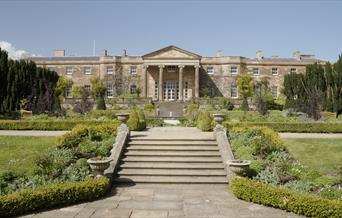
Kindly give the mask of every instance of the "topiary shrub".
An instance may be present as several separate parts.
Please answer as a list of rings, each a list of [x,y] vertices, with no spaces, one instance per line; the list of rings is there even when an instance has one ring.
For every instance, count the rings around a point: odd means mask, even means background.
[[[144,110],[138,110],[139,124],[139,131],[146,129],[146,124],[147,126],[146,121],[145,115],[143,111]]]
[[[128,127],[129,125],[130,130],[136,131],[139,130],[139,116],[137,111],[135,110],[133,110],[130,114],[128,121],[127,122]]]
[[[209,112],[210,111],[204,110],[202,111],[200,111],[200,112],[197,119],[197,128],[201,129],[203,131],[211,131],[213,129],[212,126],[213,119]]]
[[[156,112],[155,111],[155,106],[153,104],[149,103],[150,104],[145,104],[144,106],[144,110],[150,113]]]

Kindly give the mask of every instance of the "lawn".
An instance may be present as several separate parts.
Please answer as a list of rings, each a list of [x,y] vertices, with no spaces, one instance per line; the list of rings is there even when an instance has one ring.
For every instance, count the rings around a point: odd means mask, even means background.
[[[34,162],[37,156],[38,156],[46,150],[56,145],[57,137],[44,137],[22,136],[0,136],[0,172],[7,170],[12,170],[19,173],[32,173],[33,167]]]
[[[324,175],[337,175],[337,166],[342,166],[342,139],[335,139],[299,138],[292,138],[290,139],[284,139],[286,145],[290,153],[292,153],[297,160],[301,161],[305,165],[314,169],[318,171]]]

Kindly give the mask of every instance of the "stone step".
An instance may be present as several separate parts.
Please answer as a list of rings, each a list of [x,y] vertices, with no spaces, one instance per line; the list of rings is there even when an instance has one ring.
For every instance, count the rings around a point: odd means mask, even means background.
[[[228,183],[228,179],[224,176],[217,177],[197,176],[120,176],[116,178],[115,177],[114,182],[125,183],[178,183],[197,184],[226,184]]]
[[[127,143],[129,144],[127,145],[149,145],[174,146],[182,145],[183,146],[193,145],[200,146],[217,146],[217,142],[215,141],[131,141]]]
[[[137,168],[150,169],[220,169],[224,170],[224,167],[222,163],[187,163],[175,162],[171,163],[167,162],[126,162],[119,166],[123,169]]]
[[[216,142],[215,138],[182,138],[176,138],[178,139],[172,138],[149,138],[137,136],[131,136],[130,141],[148,141],[146,142],[153,141],[162,141],[175,142],[179,141],[192,142],[198,142],[196,141],[205,142],[210,142],[214,141]]]
[[[226,176],[226,174],[224,170],[214,170],[194,169],[123,169],[117,174],[122,175],[134,175],[132,176],[139,175],[143,175],[148,176],[146,175],[155,176],[161,176],[159,175],[166,176],[216,176]]]
[[[127,150],[137,151],[144,150],[164,151],[219,151],[219,148],[216,146],[208,146],[202,145],[204,146],[190,145],[181,145],[177,146],[161,145],[132,145],[127,147]]]
[[[168,156],[164,157],[146,156],[128,156],[124,158],[123,157],[123,162],[182,162],[186,163],[189,162],[202,163],[211,162],[218,163],[222,163],[222,161],[221,157],[186,157],[171,156],[173,157]]]
[[[179,157],[183,156],[192,157],[220,157],[220,155],[218,151],[129,151],[124,154],[127,156],[156,156],[154,157],[161,156],[175,156]]]

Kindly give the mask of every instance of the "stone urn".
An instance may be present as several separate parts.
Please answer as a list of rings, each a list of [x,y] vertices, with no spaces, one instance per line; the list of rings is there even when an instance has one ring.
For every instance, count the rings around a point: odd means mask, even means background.
[[[87,160],[87,162],[90,166],[91,169],[94,176],[95,177],[99,177],[104,176],[104,172],[110,165],[110,161],[111,163],[112,159],[107,157],[101,158],[103,157],[94,157],[96,158],[91,158]]]
[[[214,120],[216,123],[221,125],[225,118],[225,115],[223,114],[213,114],[214,118]]]
[[[246,176],[247,172],[248,172],[251,161],[249,160],[240,160],[236,159],[234,160],[229,160],[227,163],[229,167],[230,172],[234,175],[237,176]]]
[[[127,120],[129,119],[129,115],[131,114],[128,113],[119,113],[118,115],[117,113],[118,120],[125,124],[126,124]]]

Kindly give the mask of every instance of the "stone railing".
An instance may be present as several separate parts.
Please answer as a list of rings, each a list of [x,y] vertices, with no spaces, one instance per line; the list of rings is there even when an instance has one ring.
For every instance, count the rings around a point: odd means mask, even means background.
[[[223,160],[225,171],[226,169],[227,177],[230,173],[229,168],[228,161],[233,160],[235,159],[226,133],[226,129],[223,125],[219,124],[218,123],[214,129],[214,135],[216,139],[219,149],[221,156]]]
[[[105,171],[105,175],[112,180],[118,169],[120,162],[121,157],[123,153],[126,143],[129,138],[130,134],[129,127],[124,123],[122,123],[117,129],[117,133],[115,143],[113,146],[110,157],[113,160],[110,162],[110,166]]]

